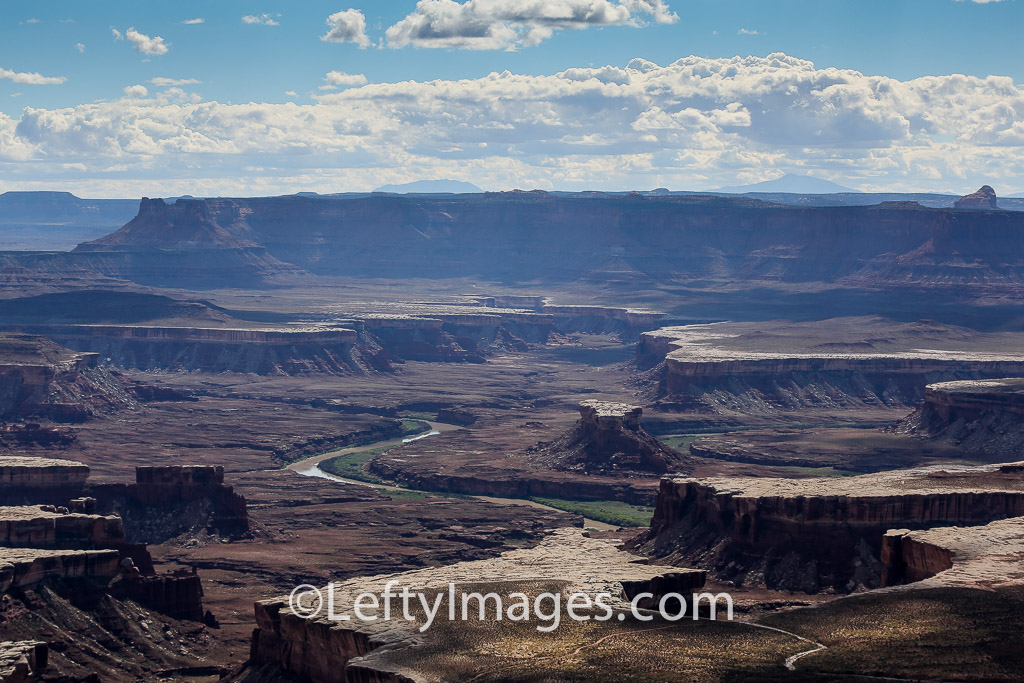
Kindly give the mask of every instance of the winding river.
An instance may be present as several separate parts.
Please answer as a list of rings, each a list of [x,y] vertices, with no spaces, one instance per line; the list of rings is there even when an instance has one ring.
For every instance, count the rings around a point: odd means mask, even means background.
[[[321,478],[348,484],[365,486],[386,491],[416,491],[428,494],[443,495],[438,492],[367,482],[335,476],[320,469],[319,464],[326,460],[353,453],[384,447],[388,448],[398,446],[418,440],[461,429],[460,426],[427,420],[430,430],[414,436],[381,441],[357,446],[348,447],[316,455],[287,465],[285,469],[301,475]],[[531,500],[485,496],[469,496],[478,500],[495,504],[514,505],[547,509],[565,512]],[[618,527],[584,517],[584,526],[598,530],[614,530]]]

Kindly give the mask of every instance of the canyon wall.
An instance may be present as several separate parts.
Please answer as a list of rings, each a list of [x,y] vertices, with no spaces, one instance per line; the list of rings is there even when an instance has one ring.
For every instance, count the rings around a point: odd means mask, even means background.
[[[861,207],[794,208],[743,199],[718,197],[556,196],[540,192],[441,197],[286,197],[238,199],[179,200],[169,205],[160,200],[142,200],[138,217],[112,235],[78,246],[77,254],[144,252],[153,249],[252,249],[259,246],[274,258],[320,274],[371,275],[375,277],[456,277],[472,275],[525,280],[538,277],[568,280],[595,273],[670,277],[682,272],[698,277],[725,269],[771,279],[828,280],[894,269],[924,278],[952,275],[965,283],[980,277],[1017,280],[1024,271],[1022,255],[1024,217],[1015,212]],[[955,253],[965,262],[980,257],[992,267],[971,273],[953,263]],[[929,242],[928,254],[916,251]]]
[[[1024,373],[1024,353],[979,353],[947,347],[943,349],[919,348],[919,344],[939,345],[934,338],[944,330],[964,334],[963,329],[928,323],[916,325],[922,328],[934,327],[932,338],[922,342],[908,334],[916,326],[892,324],[890,330],[869,329],[859,337],[842,340],[837,337],[851,332],[842,328],[835,339],[818,343],[780,339],[779,323],[765,323],[765,330],[749,330],[750,324],[723,324],[670,327],[641,333],[636,352],[637,366],[651,370],[659,380],[651,395],[666,408],[713,410],[725,407],[742,412],[836,406],[894,406],[915,405],[925,398],[927,384],[949,380],[991,378]],[[750,350],[759,334],[767,344],[782,348],[760,351]],[[880,348],[874,351],[871,340],[873,331],[881,337],[891,335],[893,339],[875,339]],[[831,352],[833,348],[866,348],[865,352]],[[788,343],[799,346],[787,351]]]
[[[893,529],[883,539],[882,557],[883,567],[883,585],[890,586],[921,584],[929,587],[951,586],[990,589],[1019,584],[1024,575],[1020,562],[1024,547],[1024,518],[1012,518],[992,522],[982,526],[965,527],[961,526],[932,528],[924,530]]]
[[[834,479],[662,479],[650,529],[629,542],[637,551],[681,565],[708,568],[718,579],[748,585],[809,592],[832,591],[846,592],[862,587],[873,588],[882,585],[889,570],[882,568],[894,551],[884,540],[891,529],[913,530],[947,526],[979,526],[997,520],[1024,516],[1024,481],[1019,470],[992,468],[952,468],[948,472],[935,467]]]
[[[892,428],[894,432],[921,436],[932,440],[956,444],[970,454],[991,459],[1015,460],[1024,448],[1024,380],[1017,377],[977,381],[959,381],[931,384],[926,389],[923,403],[911,414]],[[1024,374],[1017,370],[1016,375]]]
[[[81,422],[97,411],[101,412],[133,405],[135,400],[116,379],[98,365],[99,356],[94,353],[78,352],[65,348],[42,336],[7,332],[0,332],[0,420],[20,421],[29,418],[41,418],[59,422]],[[10,435],[17,439],[19,429]]]

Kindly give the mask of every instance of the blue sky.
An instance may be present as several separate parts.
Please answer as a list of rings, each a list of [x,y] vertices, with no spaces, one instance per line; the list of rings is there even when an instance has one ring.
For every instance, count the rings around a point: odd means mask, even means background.
[[[831,1],[793,0],[464,0],[280,3],[219,0],[215,2],[5,2],[0,24],[0,189],[63,187],[94,196],[363,190],[379,184],[428,177],[457,177],[495,190],[520,185],[561,189],[704,188],[768,179],[786,172],[807,173],[864,189],[968,190],[986,180],[1007,193],[1024,190],[1020,142],[1023,138],[1024,4],[1018,0],[979,2],[948,0]],[[637,57],[662,69],[691,55],[701,60],[670,71],[625,68]],[[339,42],[326,41],[329,16],[344,11]],[[736,56],[759,58],[729,66],[720,60]],[[522,79],[487,80],[505,71]],[[351,33],[357,15],[366,30]],[[690,87],[710,70],[715,76]],[[768,60],[776,52],[793,60]],[[887,78],[900,84],[897,98]]]

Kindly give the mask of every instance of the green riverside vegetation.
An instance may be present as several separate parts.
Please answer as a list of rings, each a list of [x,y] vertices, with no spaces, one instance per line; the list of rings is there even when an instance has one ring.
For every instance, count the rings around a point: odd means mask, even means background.
[[[653,507],[642,506],[610,500],[585,501],[551,498],[531,497],[531,501],[616,526],[629,527],[648,526],[654,511]]]

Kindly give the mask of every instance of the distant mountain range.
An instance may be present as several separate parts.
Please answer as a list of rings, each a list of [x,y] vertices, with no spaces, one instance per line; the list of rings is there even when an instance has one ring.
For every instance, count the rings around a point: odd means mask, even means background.
[[[374,192],[409,194],[436,194],[449,193],[453,194],[468,193],[480,193],[484,191],[472,183],[448,179],[439,179],[437,180],[422,180],[401,184],[389,184],[376,188]]]
[[[722,187],[714,191],[719,193],[740,194],[753,192],[764,193],[824,194],[847,193],[855,193],[860,191],[851,189],[830,181],[806,175],[787,174],[779,178],[747,185]]]

